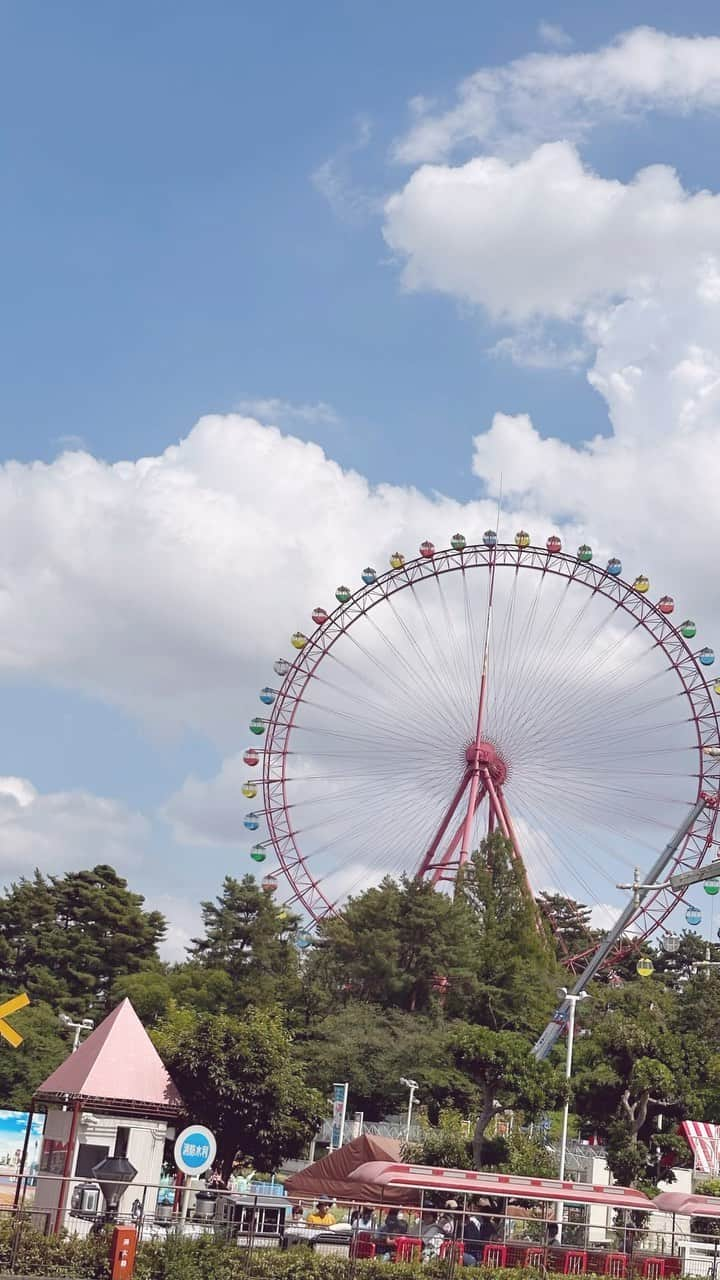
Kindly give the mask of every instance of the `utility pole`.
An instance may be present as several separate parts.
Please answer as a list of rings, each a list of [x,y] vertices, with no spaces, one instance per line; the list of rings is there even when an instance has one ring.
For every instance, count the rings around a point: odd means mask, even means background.
[[[572,1069],[575,1029],[576,1008],[578,1001],[589,998],[588,993],[583,991],[577,993],[569,992],[567,988],[561,988],[558,993],[569,1007],[567,1035],[565,1075],[567,1091],[563,1112],[560,1151],[559,1178],[562,1183],[565,1177],[565,1171],[569,1114],[569,1085]],[[564,1211],[564,1202],[560,1201],[557,1207],[558,1241],[561,1242]]]

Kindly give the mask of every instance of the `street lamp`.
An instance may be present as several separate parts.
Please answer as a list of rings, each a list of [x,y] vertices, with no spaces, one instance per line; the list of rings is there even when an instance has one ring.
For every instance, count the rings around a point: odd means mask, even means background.
[[[405,1141],[409,1143],[411,1129],[414,1100],[416,1092],[419,1087],[416,1081],[401,1076],[400,1083],[409,1089],[409,1097],[406,1126]]]
[[[584,991],[573,993],[564,987],[559,989],[558,995],[569,1008],[567,1028],[567,1040],[565,1074],[565,1078],[568,1085],[571,1077],[575,1029],[575,1015],[577,1002],[588,998],[588,993]],[[565,1173],[569,1111],[569,1088],[564,1105],[561,1135],[559,1175],[560,1182],[564,1181]],[[558,1230],[558,1240],[561,1241],[564,1210],[564,1202],[559,1202],[557,1214]]]
[[[73,1021],[67,1014],[59,1013],[59,1019],[62,1024],[75,1032],[73,1041],[72,1052],[76,1051],[79,1045],[82,1031],[90,1031],[94,1028],[94,1024],[93,1020],[86,1018],[78,1022]]]

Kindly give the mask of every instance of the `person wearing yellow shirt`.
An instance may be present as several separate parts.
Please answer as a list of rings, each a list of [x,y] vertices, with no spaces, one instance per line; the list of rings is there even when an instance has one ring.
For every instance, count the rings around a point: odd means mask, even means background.
[[[309,1226],[318,1227],[330,1227],[336,1224],[336,1218],[330,1213],[330,1201],[323,1199],[319,1199],[315,1211],[309,1214],[306,1221]]]

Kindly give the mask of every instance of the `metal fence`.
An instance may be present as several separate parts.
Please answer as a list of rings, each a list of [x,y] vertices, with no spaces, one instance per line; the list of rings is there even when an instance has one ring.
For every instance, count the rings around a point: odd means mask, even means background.
[[[333,1224],[307,1223],[314,1205],[287,1200],[279,1186],[242,1194],[209,1188],[197,1182],[175,1187],[133,1184],[125,1190],[115,1222],[137,1227],[140,1243],[208,1239],[242,1250],[241,1275],[253,1277],[253,1260],[260,1262],[260,1251],[306,1249],[347,1262],[347,1280],[353,1280],[360,1259],[377,1258],[388,1262],[433,1261],[433,1271],[449,1279],[460,1266],[520,1267],[545,1274],[610,1276],[618,1280],[672,1280],[681,1275],[720,1280],[719,1235],[678,1230],[676,1220],[655,1213],[638,1218],[625,1211],[566,1204],[559,1233],[554,1223],[555,1206],[549,1203],[465,1201],[459,1195],[457,1208],[448,1208],[427,1192],[422,1203],[400,1209],[399,1221],[388,1204],[333,1202]],[[0,1204],[2,1260],[6,1273],[23,1273],[24,1248],[35,1231],[46,1236],[102,1237],[109,1223],[96,1184],[42,1174],[2,1190],[18,1203]]]

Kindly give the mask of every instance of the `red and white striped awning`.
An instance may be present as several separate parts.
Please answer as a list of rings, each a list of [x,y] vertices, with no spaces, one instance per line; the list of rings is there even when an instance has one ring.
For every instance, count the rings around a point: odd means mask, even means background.
[[[679,1130],[686,1139],[693,1153],[695,1171],[706,1173],[717,1176],[720,1163],[720,1126],[709,1123],[691,1121],[683,1121],[679,1126]]]
[[[465,1194],[475,1197],[489,1196],[512,1199],[581,1204],[605,1205],[650,1211],[653,1203],[644,1193],[630,1187],[598,1185],[477,1171],[427,1167],[381,1161],[363,1164],[350,1175],[351,1179],[357,1179],[373,1185],[380,1191],[384,1188],[439,1191],[449,1195]]]

